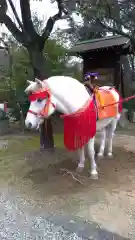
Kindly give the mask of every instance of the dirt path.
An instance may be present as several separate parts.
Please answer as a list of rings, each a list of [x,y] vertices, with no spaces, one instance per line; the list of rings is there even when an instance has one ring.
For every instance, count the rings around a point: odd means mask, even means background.
[[[45,195],[49,195],[49,201],[52,208],[57,206],[57,213],[66,213],[70,212],[77,216],[82,217],[85,219],[91,220],[97,223],[102,227],[112,232],[119,234],[124,237],[130,237],[131,239],[135,239],[135,209],[134,205],[135,193],[135,150],[134,145],[135,141],[135,137],[131,136],[123,135],[116,135],[114,138],[114,146],[118,146],[114,150],[114,159],[110,160],[108,159],[104,159],[98,162],[99,170],[99,180],[95,182],[89,179],[85,180],[85,186],[78,186],[69,175],[62,178],[61,176],[54,177],[54,182],[48,180],[48,184],[44,185],[45,190],[43,191]],[[64,166],[73,169],[75,168],[74,164],[70,164],[65,162]],[[83,175],[87,176],[87,171],[85,171]],[[41,171],[39,176],[43,176]]]

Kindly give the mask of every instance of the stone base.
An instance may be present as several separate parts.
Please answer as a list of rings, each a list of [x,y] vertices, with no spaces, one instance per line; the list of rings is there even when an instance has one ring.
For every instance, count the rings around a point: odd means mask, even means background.
[[[127,118],[127,114],[128,110],[124,108],[123,108],[119,122],[119,126],[123,128],[129,124],[129,122]]]
[[[0,136],[4,135],[9,133],[9,121],[7,120],[0,120]]]

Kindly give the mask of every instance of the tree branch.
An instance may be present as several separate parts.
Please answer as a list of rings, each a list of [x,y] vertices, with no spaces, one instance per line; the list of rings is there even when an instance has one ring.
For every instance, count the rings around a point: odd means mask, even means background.
[[[3,23],[3,18],[5,17],[7,10],[8,7],[7,4],[6,0],[0,0],[0,23]]]
[[[108,0],[106,0],[105,3],[105,7],[107,7],[108,17],[109,18],[115,22],[118,27],[119,25],[119,29],[121,29],[122,26],[126,29],[130,31],[132,29],[128,26],[126,26],[128,25],[124,23],[120,18],[120,8],[118,11],[119,4],[118,6],[118,3],[116,7],[114,2],[115,10],[115,12],[117,7],[118,14],[117,15],[117,19],[114,15],[113,13],[112,15],[112,9],[110,3],[109,4]]]
[[[62,0],[57,0],[58,8],[58,13],[54,15],[55,16],[49,18],[47,22],[46,26],[43,30],[42,37],[44,40],[44,42],[48,39],[53,28],[56,21],[61,19],[62,17],[62,13],[66,14],[67,15],[68,13],[66,9],[64,4],[63,4]]]
[[[26,44],[26,38],[24,33],[19,30],[8,15],[5,15],[3,19],[3,22],[8,29],[10,31],[17,41],[23,44]]]
[[[129,35],[131,34],[128,34],[119,29],[118,29],[108,26],[100,21],[99,17],[97,20],[100,25],[104,28],[110,31],[110,32],[117,33],[119,35],[121,35],[132,40],[134,40],[131,38],[133,37]]]
[[[18,23],[21,29],[23,30],[23,26],[20,20],[14,5],[12,1],[13,0],[8,0],[9,3],[11,8]]]
[[[38,34],[36,32],[35,28],[34,28],[31,16],[30,5],[30,0],[20,0],[21,15],[22,15],[23,26],[24,30],[28,33],[26,34],[29,34],[32,39],[35,39],[36,36],[37,38]]]
[[[108,14],[108,18],[111,20],[113,20],[116,24],[118,26],[120,25],[121,27],[117,28],[109,26],[103,23],[100,18],[98,14],[97,21],[100,25],[101,26],[105,29],[106,29],[114,33],[118,33],[116,34],[121,35],[128,38],[129,38],[132,42],[133,38],[130,34],[126,33],[121,29],[122,26],[130,31],[130,30],[126,24],[125,24],[120,20],[122,19],[116,19],[115,16],[112,15],[111,6],[108,1],[109,0],[105,0],[105,5],[103,6],[107,7]],[[96,2],[98,8],[101,8],[102,0],[98,0],[97,3]]]

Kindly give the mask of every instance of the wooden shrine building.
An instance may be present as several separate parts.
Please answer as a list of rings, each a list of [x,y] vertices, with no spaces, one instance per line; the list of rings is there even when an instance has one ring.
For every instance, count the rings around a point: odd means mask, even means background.
[[[82,58],[83,60],[83,76],[86,72],[90,71],[99,72],[99,76],[97,84],[100,85],[112,85],[116,87],[121,93],[124,97],[124,87],[123,74],[121,62],[121,56],[129,54],[133,53],[132,52],[132,47],[129,39],[125,37],[118,35],[98,39],[94,39],[86,41],[76,43],[70,50],[70,52],[76,54]]]

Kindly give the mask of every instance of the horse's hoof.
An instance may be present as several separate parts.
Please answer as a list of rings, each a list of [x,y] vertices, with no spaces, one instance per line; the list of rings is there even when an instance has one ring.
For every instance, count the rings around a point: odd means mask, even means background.
[[[98,180],[98,173],[96,174],[91,174],[90,177],[92,180]]]
[[[104,158],[104,155],[98,154],[97,157],[98,161],[99,160]]]
[[[81,173],[83,171],[84,167],[82,167],[78,166],[76,169],[77,174],[78,173]]]
[[[113,154],[112,153],[108,153],[107,156],[110,160],[111,159],[113,158]]]

